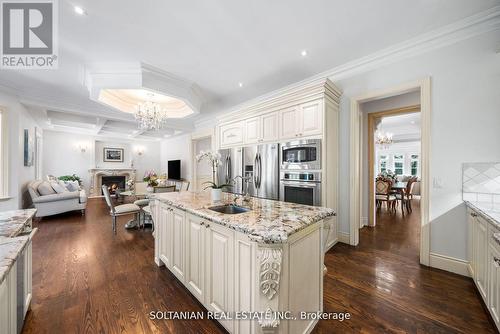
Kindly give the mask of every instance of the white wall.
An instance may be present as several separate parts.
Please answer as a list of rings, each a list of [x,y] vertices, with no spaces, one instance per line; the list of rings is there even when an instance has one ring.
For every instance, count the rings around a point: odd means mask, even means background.
[[[181,160],[181,177],[191,181],[192,179],[191,173],[192,169],[191,162],[191,134],[186,134],[163,140],[161,143],[161,168],[162,172],[168,173],[168,160]]]
[[[466,218],[465,209],[461,199],[461,163],[466,162],[500,160],[500,150],[498,146],[500,139],[500,93],[500,55],[496,52],[500,44],[500,33],[492,32],[443,48],[352,77],[338,81],[331,78],[342,90],[341,107],[340,197],[339,217],[340,231],[349,233],[349,146],[350,98],[375,90],[383,89],[430,76],[432,80],[431,152],[430,165],[431,177],[443,181],[443,188],[430,188],[431,252],[466,260]]]
[[[42,174],[44,176],[50,174],[57,176],[76,174],[81,177],[85,188],[88,192],[90,184],[90,178],[89,169],[97,166],[103,168],[129,168],[132,160],[137,171],[137,179],[141,181],[145,171],[152,169],[159,172],[161,168],[160,157],[160,142],[120,142],[104,141],[99,139],[94,136],[46,130],[44,133],[43,148],[44,154]],[[124,148],[124,163],[103,163],[103,147],[120,147]],[[87,145],[87,150],[83,153],[79,147],[80,144]],[[137,154],[138,147],[143,151],[142,155]]]
[[[43,159],[42,176],[51,175],[57,176],[77,174],[82,179],[84,187],[88,193],[90,182],[89,169],[94,167],[94,153],[93,148],[94,138],[90,136],[86,135],[62,132],[58,132],[46,130],[44,131],[43,148]],[[82,153],[78,145],[81,143],[88,146],[86,151]]]
[[[26,186],[29,182],[35,178],[35,166],[27,167],[24,166],[24,129],[31,129],[34,136],[34,129],[37,124],[23,105],[21,105],[16,97],[6,93],[0,92],[0,104],[7,112],[8,131],[9,143],[8,141],[9,150],[8,154],[9,164],[9,193],[10,199],[0,201],[0,211],[10,210],[27,207],[31,204],[27,191]]]

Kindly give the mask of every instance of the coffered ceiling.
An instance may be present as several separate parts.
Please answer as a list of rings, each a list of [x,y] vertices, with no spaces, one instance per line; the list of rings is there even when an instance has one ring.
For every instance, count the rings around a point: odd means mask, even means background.
[[[196,0],[178,1],[101,1],[81,0],[77,2],[59,1],[59,69],[22,71],[0,70],[0,87],[16,93],[46,128],[76,128],[101,135],[105,134],[134,136],[145,139],[160,138],[191,130],[196,120],[236,104],[311,76],[436,29],[498,5],[498,0],[413,0],[341,1],[337,0],[209,1]],[[92,63],[128,64],[133,63],[146,64],[195,85],[200,111],[191,117],[173,118],[166,130],[155,133],[143,132],[136,130],[134,116],[93,100],[86,85],[86,72]],[[75,14],[73,5],[78,5],[85,9],[86,15]]]

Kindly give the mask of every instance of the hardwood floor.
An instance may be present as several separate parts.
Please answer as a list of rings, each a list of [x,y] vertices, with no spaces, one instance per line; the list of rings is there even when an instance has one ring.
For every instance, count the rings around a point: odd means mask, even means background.
[[[128,218],[120,217],[117,237],[112,235],[111,221],[103,200],[91,200],[85,217],[72,213],[45,219],[36,225],[40,229],[33,242],[33,300],[22,333],[224,333],[222,327],[210,320],[149,320],[149,312],[153,310],[204,311],[202,307],[166,268],[157,268],[153,261],[153,240],[150,231],[125,231],[122,226]],[[356,248],[341,244],[336,245],[325,257],[328,272],[325,281],[324,310],[330,312],[351,312],[351,319],[342,322],[330,320],[320,321],[314,333],[495,333],[494,328],[483,307],[470,279],[438,270],[421,267],[418,263],[418,223],[414,215],[403,219],[397,215],[395,220],[381,213],[377,229],[364,228],[360,234],[360,246]]]
[[[354,247],[343,244],[337,244],[326,254],[325,261],[328,271],[324,283],[324,312],[350,312],[352,316],[351,320],[342,322],[322,321],[317,327],[315,333],[495,333],[496,330],[484,307],[471,279],[444,271],[419,265],[419,242],[420,222],[418,200],[413,200],[413,213],[403,218],[400,210],[394,215],[383,209],[377,214],[377,228],[364,227],[360,232],[360,246]]]

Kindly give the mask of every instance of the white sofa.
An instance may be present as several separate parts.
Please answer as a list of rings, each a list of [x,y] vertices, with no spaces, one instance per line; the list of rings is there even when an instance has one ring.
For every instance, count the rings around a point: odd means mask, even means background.
[[[33,204],[37,210],[36,217],[43,217],[76,210],[80,210],[84,215],[87,202],[87,197],[85,190],[77,189],[79,190],[70,191],[64,187],[64,190],[58,189],[60,193],[53,189],[51,183],[48,181],[36,180],[29,183],[28,188]]]

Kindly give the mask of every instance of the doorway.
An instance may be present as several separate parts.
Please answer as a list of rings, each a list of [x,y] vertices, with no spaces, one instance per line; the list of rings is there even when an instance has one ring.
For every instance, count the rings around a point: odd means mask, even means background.
[[[193,133],[191,137],[191,150],[192,154],[191,159],[192,173],[193,189],[199,192],[204,191],[205,186],[204,185],[205,182],[212,181],[212,171],[210,165],[205,162],[197,162],[196,156],[202,151],[210,151],[214,149],[213,132],[211,131],[203,131],[201,132]]]
[[[363,114],[360,107],[363,103],[404,94],[410,92],[419,91],[420,101],[420,108],[421,122],[420,126],[421,134],[421,146],[420,169],[421,178],[420,189],[421,197],[419,210],[420,212],[420,240],[419,255],[420,263],[424,265],[429,265],[430,242],[429,207],[429,173],[430,139],[431,89],[431,82],[429,77],[412,82],[402,84],[391,88],[378,90],[361,95],[352,99],[351,100],[350,155],[350,185],[351,189],[350,194],[350,224],[349,243],[354,246],[359,244],[359,231],[363,210],[363,204],[368,199],[366,186],[363,188],[363,163],[366,159],[363,155],[363,138],[367,135],[363,130],[366,126],[366,122],[363,122]]]
[[[421,146],[420,115],[420,103],[388,110],[369,112],[367,109],[367,137],[368,153],[367,160],[368,178],[364,189],[368,189],[368,226],[376,226],[377,213],[381,213],[384,203],[388,212],[395,214],[400,211],[402,218],[413,213],[412,202],[420,197]],[[377,101],[370,103],[372,109],[382,102],[387,103],[389,99],[395,103],[402,101],[419,102],[419,91],[403,94],[396,97]],[[380,189],[377,189],[377,182]]]

